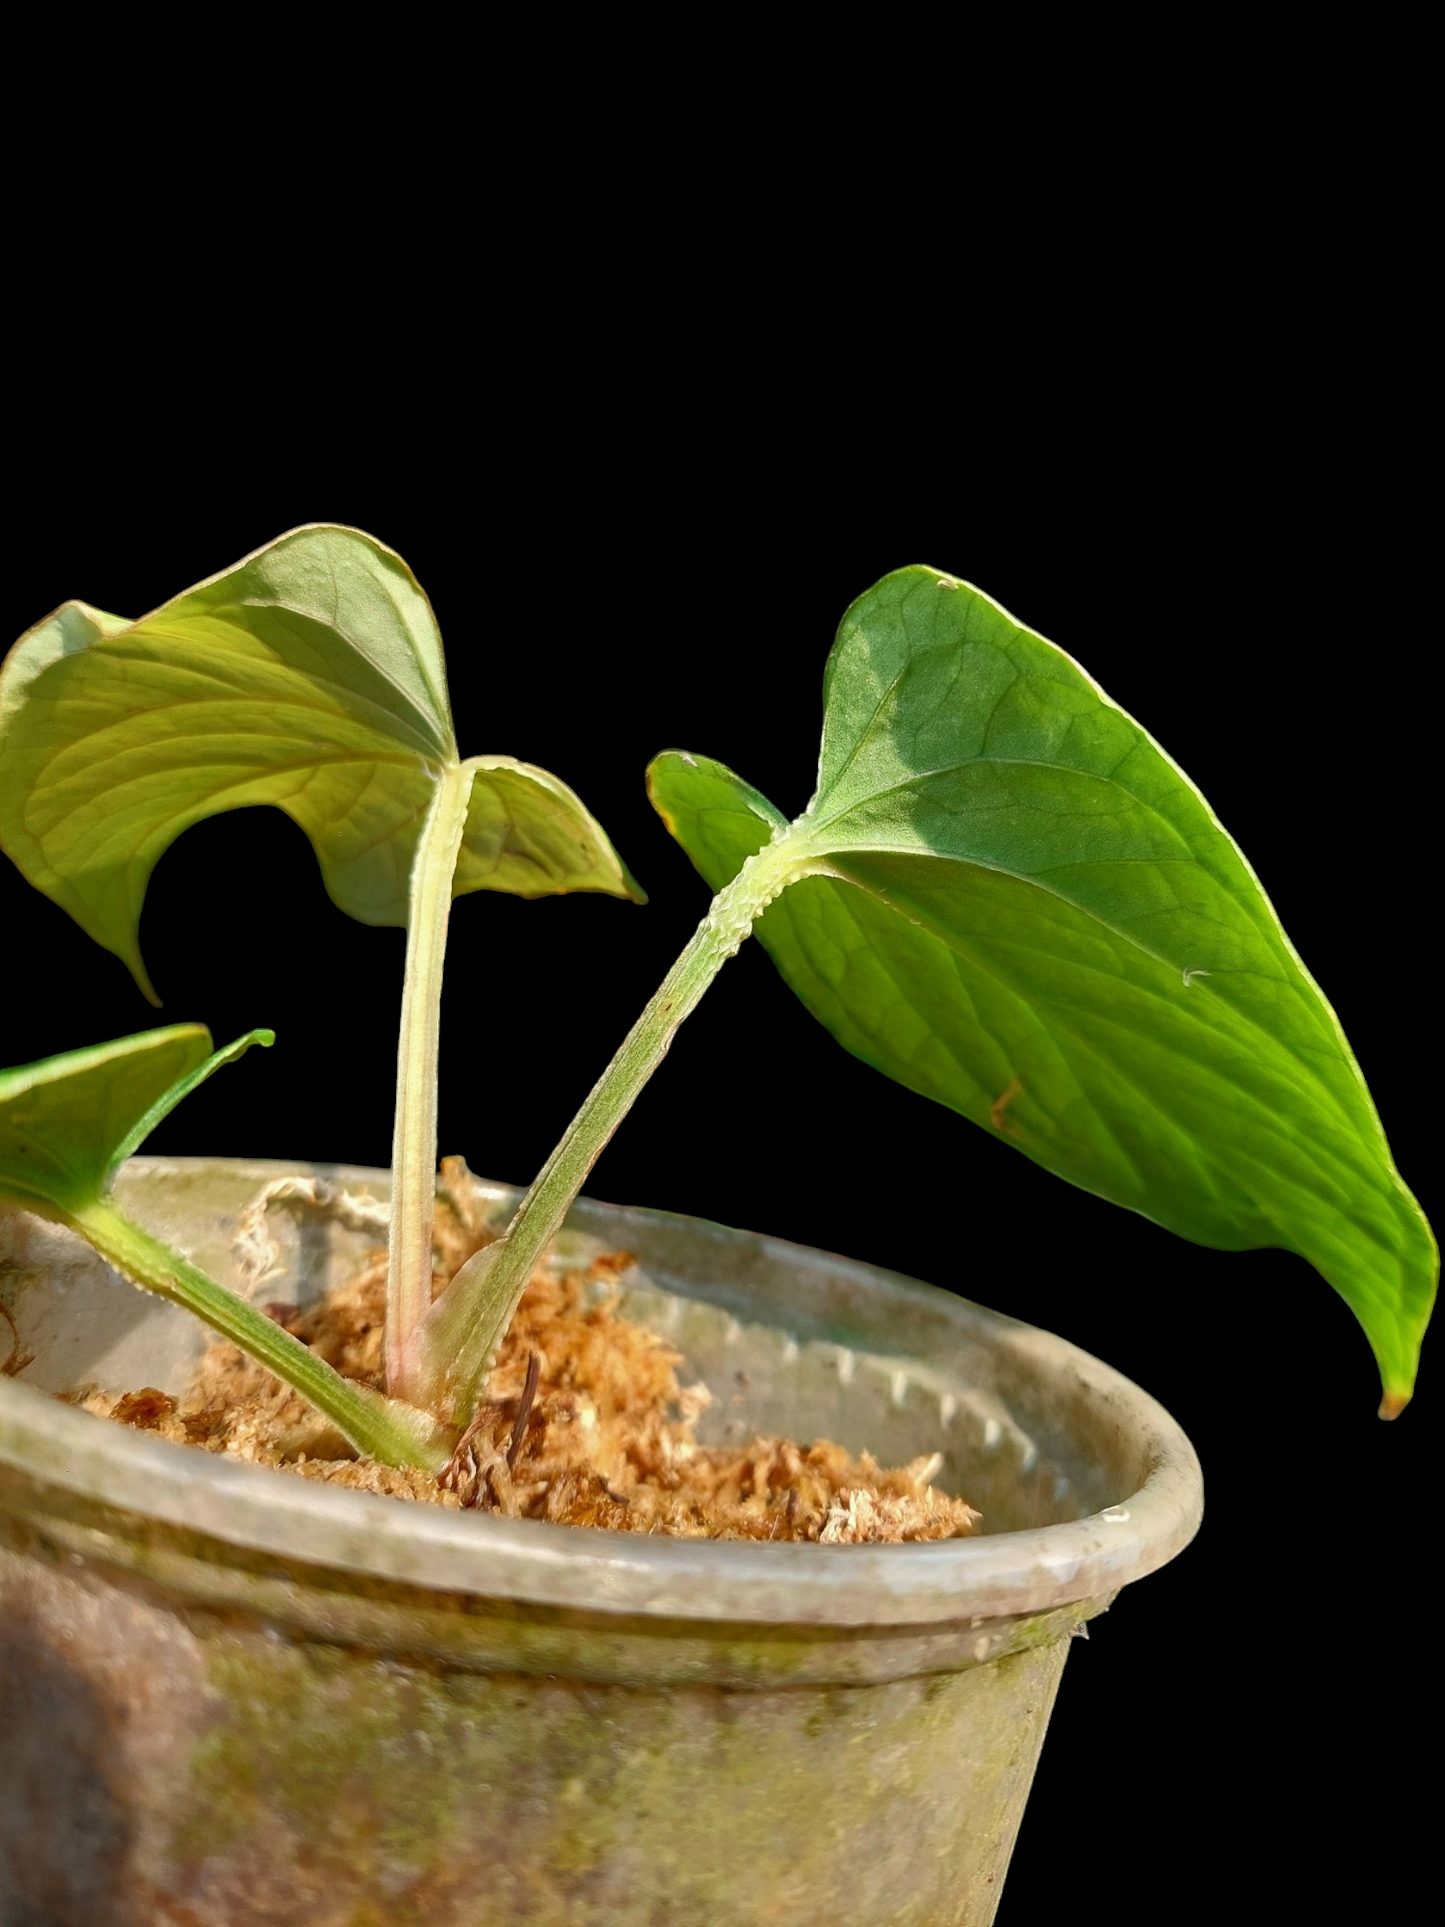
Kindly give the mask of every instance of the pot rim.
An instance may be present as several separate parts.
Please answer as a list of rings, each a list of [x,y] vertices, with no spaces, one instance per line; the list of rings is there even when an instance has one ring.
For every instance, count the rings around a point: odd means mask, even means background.
[[[1061,1338],[882,1268],[828,1257],[871,1289],[948,1308],[971,1333],[1027,1355],[1031,1369],[1058,1375],[1133,1442],[1147,1471],[1137,1491],[1086,1518],[1054,1525],[923,1544],[832,1546],[678,1539],[598,1530],[403,1503],[225,1459],[113,1425],[19,1382],[0,1378],[0,1461],[35,1480],[165,1525],[292,1563],[438,1591],[635,1618],[845,1628],[940,1625],[1044,1610],[1106,1595],[1164,1565],[1192,1539],[1202,1515],[1202,1475],[1189,1439],[1164,1408],[1120,1373]],[[810,1248],[717,1226],[585,1200],[586,1210],[694,1224],[711,1238],[746,1238],[776,1261],[820,1256]],[[218,1159],[136,1160],[172,1170],[194,1169]],[[267,1174],[302,1166],[225,1160]]]

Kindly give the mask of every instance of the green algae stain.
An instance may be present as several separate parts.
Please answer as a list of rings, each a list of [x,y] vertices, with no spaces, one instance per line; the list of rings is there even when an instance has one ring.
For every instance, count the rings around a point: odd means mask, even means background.
[[[387,1869],[424,1872],[452,1854],[460,1836],[465,1799],[485,1799],[489,1772],[505,1767],[495,1735],[472,1720],[445,1678],[338,1649],[276,1642],[257,1653],[254,1641],[220,1637],[209,1642],[207,1677],[219,1703],[215,1723],[192,1757],[188,1797],[174,1834],[174,1852],[187,1862],[209,1859],[253,1838],[291,1834],[317,1866],[348,1874]]]
[[[243,1884],[257,1869],[325,1899],[325,1919],[351,1927],[470,1927],[500,1920],[536,1927],[619,1927],[685,1920],[812,1927],[828,1894],[857,1901],[856,1917],[907,1927],[946,1927],[974,1918],[959,1895],[999,1876],[1016,1821],[1013,1788],[1025,1789],[1063,1651],[1024,1650],[985,1666],[887,1683],[744,1692],[703,1685],[660,1690],[492,1674],[452,1674],[364,1651],[219,1631],[205,1641],[212,1722],[194,1754],[173,1834],[173,1859],[195,1875]]]
[[[1015,1701],[1031,1697],[1041,1669],[1033,1655],[1018,1655],[998,1668],[863,1689],[846,1687],[751,1698],[746,1721],[705,1714],[700,1694],[682,1693],[655,1707],[648,1734],[616,1732],[605,1777],[592,1778],[588,1798],[559,1813],[537,1847],[578,1905],[566,1918],[593,1927],[633,1917],[609,1870],[647,1853],[649,1885],[667,1895],[676,1919],[705,1921],[811,1921],[819,1895],[851,1892],[860,1917],[919,1927],[966,1919],[945,1896],[961,1892],[960,1869],[981,1844],[992,1858],[1013,1834],[1012,1785],[1033,1764],[1037,1727],[1011,1718]],[[983,1739],[973,1731],[979,1698],[996,1704],[1002,1722]]]

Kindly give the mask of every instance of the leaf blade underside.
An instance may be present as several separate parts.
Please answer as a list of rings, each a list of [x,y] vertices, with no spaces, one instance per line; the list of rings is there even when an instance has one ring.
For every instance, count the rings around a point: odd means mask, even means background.
[[[328,893],[340,908],[364,923],[406,925],[411,862],[440,768],[457,760],[439,632],[426,597],[400,556],[358,531],[329,524],[296,529],[134,623],[73,601],[20,638],[0,669],[0,843],[29,879],[125,963],[154,1000],[139,950],[138,921],[147,883],[159,857],[188,826],[215,813],[264,803],[283,808],[313,843]],[[505,758],[479,758],[476,765],[507,765],[507,777],[476,782],[453,894],[490,887],[534,895],[573,888],[640,896],[595,819],[558,779]]]

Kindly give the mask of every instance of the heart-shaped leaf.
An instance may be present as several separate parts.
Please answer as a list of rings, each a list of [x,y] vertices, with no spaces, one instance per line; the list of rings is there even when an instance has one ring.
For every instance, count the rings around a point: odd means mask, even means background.
[[[65,908],[97,942],[121,956],[154,1001],[139,949],[138,921],[148,879],[160,856],[186,827],[212,814],[257,803],[279,806],[299,824],[316,850],[328,892],[339,907],[365,923],[406,925],[413,854],[441,770],[458,765],[439,633],[429,603],[401,557],[356,529],[318,524],[297,529],[133,623],[72,601],[20,639],[0,670],[0,843],[32,883]],[[471,758],[471,790],[452,894],[487,888],[530,896],[575,889],[642,898],[600,827],[569,788],[545,772],[504,756]]]
[[[1394,1167],[1378,1117],[1334,1014],[1296,955],[1244,857],[1184,773],[1071,659],[966,583],[916,567],[890,575],[848,609],[826,671],[824,734],[817,794],[794,826],[721,764],[669,751],[648,772],[653,801],[712,888],[721,889],[765,843],[783,842],[796,853],[795,879],[761,915],[755,930],[802,1001],[853,1054],[1001,1136],[1048,1169],[1199,1242],[1229,1249],[1279,1245],[1306,1256],[1354,1308],[1379,1361],[1388,1413],[1407,1401],[1439,1267],[1431,1231]]]

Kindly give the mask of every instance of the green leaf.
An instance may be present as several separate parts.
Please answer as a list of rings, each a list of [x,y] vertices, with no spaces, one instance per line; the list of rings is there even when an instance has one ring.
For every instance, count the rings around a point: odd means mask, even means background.
[[[715,893],[732,880],[748,857],[788,828],[787,819],[771,803],[727,767],[707,757],[666,750],[653,761],[647,772],[649,796],[669,831],[685,848]]]
[[[428,601],[401,557],[355,529],[317,524],[293,531],[133,623],[72,601],[20,639],[0,669],[0,843],[32,883],[66,909],[96,941],[121,957],[154,1001],[139,950],[138,922],[147,882],[161,854],[191,824],[222,811],[260,804],[280,806],[302,828],[315,848],[328,892],[340,908],[367,924],[406,925],[412,856],[441,769],[458,763],[439,633]],[[578,888],[641,898],[601,829],[569,788],[545,772],[503,757],[482,757],[467,765],[476,771],[453,894],[486,887],[529,896]]]
[[[1388,1414],[1408,1400],[1439,1269],[1433,1236],[1393,1164],[1379,1119],[1333,1012],[1297,957],[1249,865],[1187,776],[1071,659],[966,583],[917,567],[888,576],[847,611],[827,668],[820,783],[809,809],[784,833],[778,813],[720,765],[669,751],[648,773],[653,800],[710,884],[719,889],[764,842],[783,836],[797,851],[796,877],[755,926],[788,983],[847,1049],[909,1087],[946,1104],[1056,1173],[1201,1243],[1229,1249],[1279,1245],[1305,1256],[1351,1304],[1379,1360]]]
[[[647,900],[597,824],[568,785],[536,766],[495,755],[467,758],[462,768],[473,772],[467,818],[453,883],[453,897],[481,889],[495,889],[528,898],[579,891],[597,891],[642,902]]]
[[[268,1317],[123,1215],[108,1194],[116,1168],[171,1109],[209,1075],[256,1043],[270,1044],[272,1032],[256,1030],[215,1053],[206,1027],[189,1023],[153,1031],[0,1071],[0,1206],[20,1207],[71,1227],[131,1281],[184,1307],[283,1379],[337,1425],[352,1444],[386,1464],[441,1468],[455,1440],[430,1415],[348,1380]]]
[[[0,1201],[53,1216],[56,1208],[69,1215],[106,1193],[113,1169],[143,1124],[159,1121],[175,1093],[211,1068],[211,1037],[204,1025],[182,1024],[58,1055],[35,1063],[0,1071]]]
[[[178,1079],[133,1126],[113,1152],[107,1174],[106,1189],[110,1187],[121,1164],[136,1152],[158,1126],[186,1097],[220,1068],[236,1061],[254,1045],[270,1048],[275,1042],[275,1033],[269,1029],[254,1029],[214,1053],[196,1069]]]

